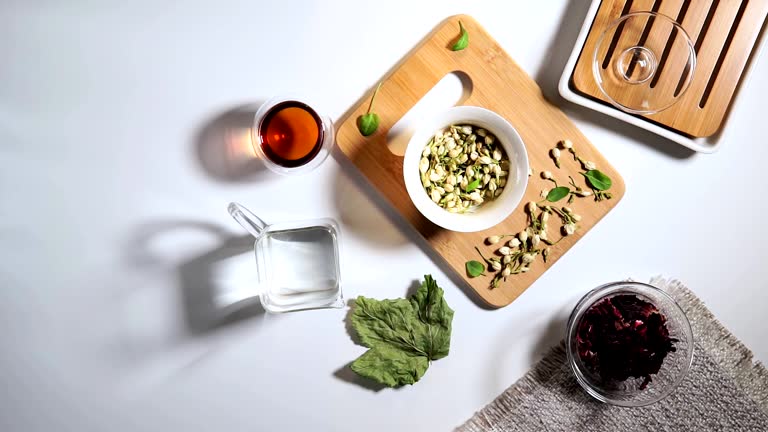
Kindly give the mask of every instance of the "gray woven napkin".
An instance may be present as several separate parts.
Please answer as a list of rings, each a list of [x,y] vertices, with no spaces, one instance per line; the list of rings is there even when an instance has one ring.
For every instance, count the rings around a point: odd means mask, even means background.
[[[754,361],[751,351],[720,324],[700,300],[680,282],[656,278],[650,283],[668,292],[680,305],[691,322],[695,341],[694,362],[686,378],[675,391],[660,402],[641,408],[623,408],[597,402],[584,392],[574,378],[566,361],[564,345],[556,347],[518,381],[459,428],[458,432],[503,431],[662,431],[768,431],[768,372],[762,364]]]

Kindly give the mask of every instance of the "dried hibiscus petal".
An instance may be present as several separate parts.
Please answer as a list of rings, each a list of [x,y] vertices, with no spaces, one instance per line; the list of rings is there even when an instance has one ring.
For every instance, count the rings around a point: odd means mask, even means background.
[[[598,301],[586,311],[577,327],[576,339],[578,356],[590,371],[600,375],[603,380],[623,381],[631,377],[645,379],[639,389],[644,389],[651,381],[651,375],[658,373],[667,354],[675,351],[674,345],[678,340],[670,337],[666,322],[666,318],[654,305],[631,294],[622,294]]]

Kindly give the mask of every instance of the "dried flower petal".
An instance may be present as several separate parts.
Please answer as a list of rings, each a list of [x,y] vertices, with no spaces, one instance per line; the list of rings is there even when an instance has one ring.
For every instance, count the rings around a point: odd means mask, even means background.
[[[630,378],[645,378],[640,387],[641,391],[651,380],[651,375],[658,373],[666,356],[676,350],[675,344],[678,340],[671,337],[666,324],[666,318],[654,305],[631,294],[621,294],[598,301],[586,311],[576,327],[576,350],[580,358],[593,373],[597,373],[606,381],[623,381]]]

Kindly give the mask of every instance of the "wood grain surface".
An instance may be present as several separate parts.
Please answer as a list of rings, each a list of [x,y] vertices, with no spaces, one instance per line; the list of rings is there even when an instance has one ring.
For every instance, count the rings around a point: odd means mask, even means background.
[[[653,122],[694,137],[705,137],[713,135],[720,130],[754,47],[763,30],[768,14],[768,0],[603,0],[596,15],[573,73],[572,84],[575,90],[608,104],[608,99],[600,90],[593,75],[593,54],[604,31],[624,14],[645,11],[658,12],[680,23],[694,44],[697,60],[693,78],[687,90],[675,97],[675,104],[662,112],[641,116]],[[687,60],[685,56],[672,54],[666,47],[681,44],[681,36],[669,31],[663,24],[643,22],[636,26],[626,26],[621,29],[621,41],[638,42],[645,36],[647,46],[659,54],[657,61],[663,65],[657,77],[626,91],[629,99],[646,91],[658,95],[667,92],[675,93]],[[606,55],[604,50],[599,57]]]
[[[382,120],[378,129],[371,137],[362,137],[356,126],[356,118],[366,111],[370,94],[366,95],[337,122],[337,146],[405,220],[417,230],[434,250],[489,306],[500,307],[510,304],[567,251],[619,202],[625,190],[622,178],[566,116],[555,106],[545,99],[540,88],[471,16],[462,15],[448,18],[441,23],[384,78],[375,103],[375,110]],[[403,159],[389,151],[387,137],[390,128],[436,84],[450,72],[462,72],[472,80],[471,95],[461,104],[485,107],[507,119],[518,131],[525,142],[530,162],[534,172],[520,206],[500,224],[482,232],[461,233],[445,230],[433,224],[421,215],[412,203],[406,191],[403,178]],[[562,139],[571,139],[580,156],[597,164],[598,168],[613,179],[613,199],[596,202],[591,197],[579,199],[569,206],[582,217],[578,231],[550,248],[550,256],[546,264],[539,259],[533,263],[528,273],[512,276],[495,289],[489,289],[490,277],[468,278],[465,272],[465,261],[479,258],[474,248],[478,245],[484,253],[493,254],[493,248],[484,244],[484,239],[492,235],[518,232],[528,225],[523,206],[530,201],[540,201],[540,192],[553,186],[538,175],[543,170],[550,170],[560,183],[567,185],[570,174],[579,185],[584,185],[584,179],[579,173],[580,167],[566,151],[562,157],[562,169],[556,169],[547,152]],[[455,52],[449,48],[458,36],[458,20],[463,23],[470,35],[469,48]],[[560,237],[559,220],[551,217],[549,235],[552,240]]]

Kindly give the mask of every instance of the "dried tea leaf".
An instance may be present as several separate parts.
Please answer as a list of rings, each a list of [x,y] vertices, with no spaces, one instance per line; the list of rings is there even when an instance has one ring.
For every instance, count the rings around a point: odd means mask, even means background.
[[[448,355],[450,347],[451,327],[454,312],[448,306],[443,297],[444,293],[431,276],[427,274],[421,286],[409,299],[377,300],[361,296],[357,298],[351,318],[352,326],[359,336],[361,343],[370,349],[350,365],[351,369],[358,374],[390,387],[395,387],[417,382],[427,370],[430,361],[439,359]]]

